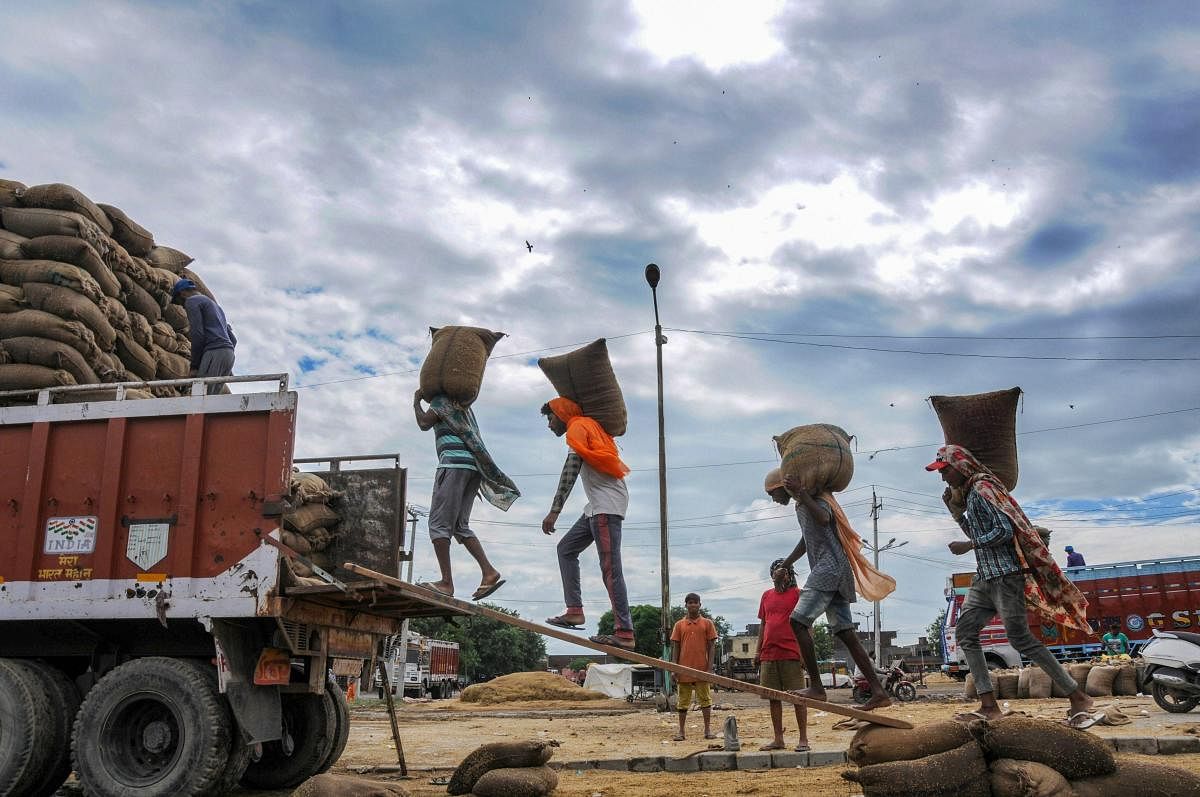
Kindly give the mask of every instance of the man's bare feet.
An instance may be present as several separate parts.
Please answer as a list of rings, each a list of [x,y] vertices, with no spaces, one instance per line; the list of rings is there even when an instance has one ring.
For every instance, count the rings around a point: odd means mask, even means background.
[[[826,701],[827,697],[825,689],[816,687],[810,687],[800,690],[791,690],[791,694],[814,700]]]
[[[892,700],[886,693],[881,690],[880,692],[873,694],[871,698],[864,704],[860,708],[860,710],[867,711],[871,711],[892,705]]]

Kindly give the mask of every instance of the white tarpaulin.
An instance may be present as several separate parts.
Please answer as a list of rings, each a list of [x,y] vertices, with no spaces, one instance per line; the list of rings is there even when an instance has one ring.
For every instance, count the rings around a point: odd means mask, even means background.
[[[635,665],[629,664],[592,664],[588,666],[583,686],[585,688],[603,693],[613,698],[626,698],[632,693],[632,673]]]

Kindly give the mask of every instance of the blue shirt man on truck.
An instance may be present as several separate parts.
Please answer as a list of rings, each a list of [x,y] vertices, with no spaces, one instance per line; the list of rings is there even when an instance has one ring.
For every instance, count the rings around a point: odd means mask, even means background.
[[[181,300],[188,317],[191,352],[190,373],[195,376],[206,377],[227,376],[232,375],[236,339],[222,309],[214,300],[201,293],[193,279],[181,278],[173,285],[172,297]],[[207,394],[223,393],[224,386],[219,384],[209,384]]]

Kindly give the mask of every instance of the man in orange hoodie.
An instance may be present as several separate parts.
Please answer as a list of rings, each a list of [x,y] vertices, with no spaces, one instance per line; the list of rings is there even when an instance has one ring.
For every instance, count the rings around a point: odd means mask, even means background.
[[[551,508],[542,523],[542,531],[548,535],[555,533],[555,523],[577,479],[581,476],[587,500],[583,513],[557,545],[557,552],[566,608],[563,614],[546,619],[548,624],[575,629],[585,623],[580,578],[579,554],[596,542],[604,584],[608,592],[614,618],[614,634],[591,636],[590,641],[632,650],[636,645],[621,560],[621,538],[622,522],[628,508],[628,491],[623,477],[630,471],[618,455],[615,441],[595,420],[583,414],[578,404],[564,397],[558,397],[543,405],[541,412],[546,416],[549,429],[557,436],[565,435],[569,450]]]

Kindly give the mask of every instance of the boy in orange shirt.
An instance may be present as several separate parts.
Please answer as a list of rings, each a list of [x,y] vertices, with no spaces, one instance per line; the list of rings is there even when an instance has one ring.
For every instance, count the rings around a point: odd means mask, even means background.
[[[701,598],[697,593],[689,593],[685,598],[686,616],[675,624],[670,637],[672,643],[671,662],[706,672],[711,671],[717,633],[714,622],[700,615]],[[677,706],[679,721],[679,730],[673,741],[683,741],[685,737],[685,719],[694,694],[703,714],[705,739],[717,738],[711,731],[711,709],[712,703],[710,683],[702,681],[694,681],[685,676],[679,676]]]

